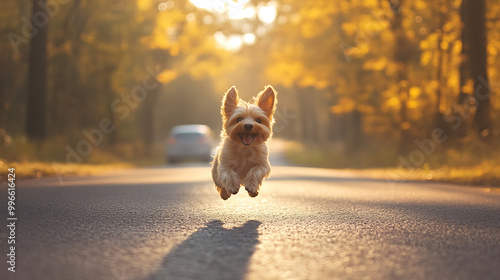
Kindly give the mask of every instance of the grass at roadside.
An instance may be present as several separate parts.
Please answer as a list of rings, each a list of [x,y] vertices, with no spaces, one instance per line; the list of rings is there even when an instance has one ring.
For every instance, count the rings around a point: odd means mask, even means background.
[[[0,159],[0,181],[5,178],[9,168],[15,168],[16,179],[23,178],[38,178],[60,176],[64,177],[75,176],[87,176],[104,174],[119,170],[130,168],[152,166],[165,164],[162,159],[156,158],[150,159],[142,159],[129,162],[119,162],[119,161],[107,163],[83,163],[79,164],[55,162],[25,161],[17,161],[7,162]]]
[[[287,159],[294,164],[316,167],[344,169],[358,173],[362,176],[396,182],[405,180],[418,181],[433,181],[494,187],[500,187],[500,152],[474,147],[470,150],[460,149],[438,150],[427,158],[426,162],[416,167],[399,166],[398,154],[390,149],[380,149],[374,152],[359,151],[348,155],[342,154],[336,148],[326,148],[310,147],[294,142],[288,142],[285,151]]]
[[[91,151],[87,154],[82,154],[78,153],[76,144],[71,145],[68,141],[60,137],[55,137],[46,141],[42,144],[31,143],[22,138],[13,139],[8,142],[0,143],[0,181],[6,178],[7,168],[16,168],[16,178],[37,178],[57,176],[78,176],[97,175],[111,172],[122,169],[147,166],[160,165],[164,163],[163,152],[164,146],[160,143],[151,147],[151,156],[147,157],[143,147],[139,142],[125,143],[121,143],[113,145],[108,145],[92,146]],[[67,151],[71,148],[71,152]]]
[[[389,168],[379,169],[372,169],[354,170],[365,176],[372,178],[383,179],[394,182],[407,180],[416,181],[428,181],[445,182],[461,184],[494,187],[500,187],[500,166],[491,167],[484,164],[485,165],[470,167],[454,167],[446,166],[436,169],[422,168],[410,170],[408,169]]]
[[[117,170],[134,167],[136,165],[129,163],[94,164],[67,164],[52,162],[54,163],[40,162],[8,162],[0,161],[0,178],[7,178],[8,169],[15,168],[16,179],[25,178],[38,178],[58,176],[66,177],[71,176],[79,176],[96,175],[108,173]]]

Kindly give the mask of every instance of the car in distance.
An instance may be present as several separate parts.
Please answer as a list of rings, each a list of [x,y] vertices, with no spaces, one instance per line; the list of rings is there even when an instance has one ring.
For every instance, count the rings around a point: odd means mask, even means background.
[[[214,136],[212,131],[208,126],[204,125],[192,124],[194,125],[179,125],[172,128],[167,139],[166,152],[166,163],[174,163],[188,159],[197,159],[205,161],[212,161],[212,152],[214,148]]]

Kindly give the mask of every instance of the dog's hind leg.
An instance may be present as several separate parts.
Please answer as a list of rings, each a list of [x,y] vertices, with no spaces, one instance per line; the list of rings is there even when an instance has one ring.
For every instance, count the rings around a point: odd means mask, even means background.
[[[212,163],[212,178],[216,188],[220,196],[223,200],[227,200],[231,195],[230,193],[226,191],[219,179],[218,169],[219,161],[218,154],[219,156],[219,151],[217,151],[217,154]]]

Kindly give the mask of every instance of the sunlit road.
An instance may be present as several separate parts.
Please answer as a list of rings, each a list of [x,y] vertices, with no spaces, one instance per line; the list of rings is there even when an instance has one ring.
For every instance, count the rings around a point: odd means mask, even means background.
[[[272,178],[266,180],[258,198],[250,198],[243,189],[226,201],[220,199],[211,182],[208,164],[182,164],[177,166],[133,170],[100,177],[72,178],[60,183],[55,179],[18,181],[18,211],[16,273],[7,272],[7,232],[4,224],[1,228],[1,264],[0,279],[298,279],[500,279],[500,192],[487,192],[480,188],[427,183],[400,183],[392,185],[382,181],[358,178],[346,172],[286,166],[274,166]],[[6,209],[2,209],[1,220],[6,224]],[[3,194],[0,206],[5,207],[6,201]]]

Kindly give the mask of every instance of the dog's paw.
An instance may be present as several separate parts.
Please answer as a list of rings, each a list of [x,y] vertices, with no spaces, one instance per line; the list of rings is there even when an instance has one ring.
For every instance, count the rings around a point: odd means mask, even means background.
[[[245,188],[248,193],[250,197],[256,197],[259,193],[259,188],[256,186],[245,186]]]
[[[218,188],[220,196],[223,200],[227,200],[231,195],[225,188],[220,188],[219,190]]]
[[[239,192],[240,186],[241,185],[232,185],[231,187],[227,186],[225,186],[227,192],[231,194],[237,194]]]
[[[258,196],[259,192],[257,191],[252,192],[247,190],[250,197],[254,198],[254,197]]]
[[[237,188],[233,188],[231,191],[232,194],[234,195],[238,193],[239,191],[239,187]]]

